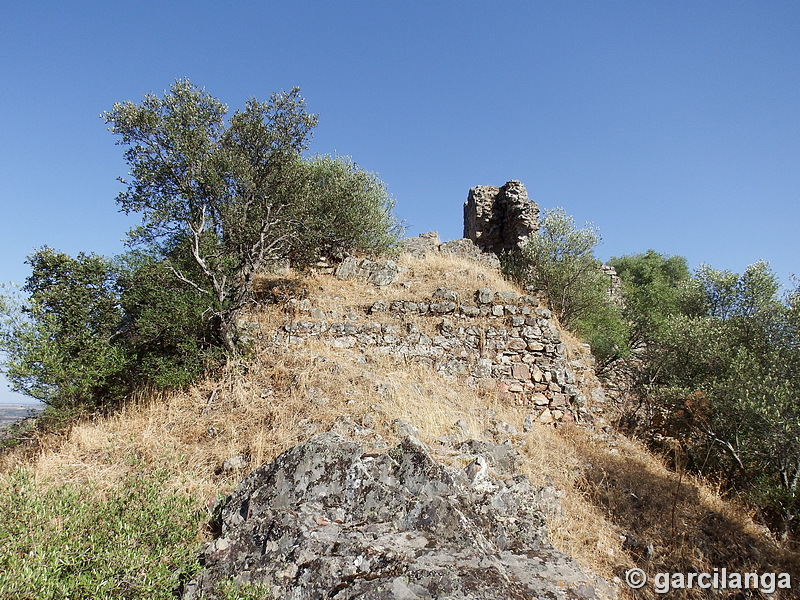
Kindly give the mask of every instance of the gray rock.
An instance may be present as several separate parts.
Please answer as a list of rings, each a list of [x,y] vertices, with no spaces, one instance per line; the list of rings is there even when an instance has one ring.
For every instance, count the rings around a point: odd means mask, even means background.
[[[396,281],[404,269],[391,260],[378,261],[367,258],[357,258],[350,256],[345,258],[337,268],[335,272],[336,277],[345,280],[352,279],[363,280],[378,286],[383,286],[388,285]]]
[[[547,598],[554,600],[591,599],[608,589],[605,583],[587,576],[572,558],[553,549],[548,541],[542,515],[557,498],[553,491],[534,487],[522,475],[504,479],[493,476],[492,456],[499,451],[489,444],[476,448],[467,471],[438,464],[426,446],[411,437],[384,454],[366,454],[362,446],[327,432],[293,448],[245,478],[217,511],[218,537],[204,549],[204,570],[183,590],[183,600],[220,597],[215,587],[222,582],[263,585],[266,598],[304,600],[323,598],[374,600],[432,598],[503,600]]]
[[[439,287],[432,293],[432,298],[442,300],[455,302],[459,301],[456,292],[447,288]]]
[[[533,416],[529,414],[525,416],[523,423],[523,431],[526,432],[530,432],[533,428]]]
[[[456,308],[456,304],[451,301],[443,301],[430,304],[430,311],[439,314],[448,314],[454,312]]]
[[[437,232],[428,232],[415,237],[407,238],[401,241],[400,245],[403,252],[407,253],[416,258],[424,258],[429,255],[438,253],[440,244],[439,238]]]
[[[495,293],[492,289],[486,287],[480,288],[477,292],[477,302],[481,304],[487,304],[491,303],[494,297]]]
[[[419,429],[415,426],[401,419],[394,419],[391,423],[393,429],[396,435],[400,437],[413,437],[415,438],[419,436]]]
[[[242,469],[246,467],[249,461],[246,457],[239,455],[240,456],[235,456],[225,460],[222,464],[220,471],[225,472],[232,471]]]

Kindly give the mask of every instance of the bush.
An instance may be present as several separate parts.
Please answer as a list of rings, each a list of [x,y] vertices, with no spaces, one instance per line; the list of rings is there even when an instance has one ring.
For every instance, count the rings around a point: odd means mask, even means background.
[[[528,239],[519,250],[503,257],[504,272],[527,287],[541,290],[546,294],[551,308],[565,326],[575,331],[589,342],[602,367],[627,354],[627,326],[618,307],[612,299],[610,279],[600,270],[601,262],[594,257],[594,250],[600,240],[597,230],[588,224],[582,229],[577,228],[573,218],[567,215],[562,208],[544,211],[539,230]]]
[[[387,254],[395,249],[403,228],[392,214],[394,203],[386,191],[385,184],[374,174],[360,168],[350,158],[319,156],[303,162],[299,196],[304,199],[295,207],[298,226],[296,245],[290,254],[293,264],[300,266],[314,263],[322,256],[336,258],[346,251],[374,255]]]
[[[152,385],[159,389],[183,387],[192,383],[203,375],[221,366],[225,358],[222,342],[215,333],[212,321],[214,300],[194,288],[184,285],[163,262],[142,254],[132,253],[125,257],[118,283],[121,291],[120,304],[124,315],[117,339],[118,343],[124,346],[130,357],[130,364],[126,376],[132,388],[136,385]]]
[[[118,391],[122,383],[121,378],[128,364],[128,356],[124,348],[113,341],[122,317],[114,264],[105,258],[81,253],[75,259],[45,246],[27,259],[33,270],[22,290],[28,294],[27,300],[21,303],[6,295],[3,305],[3,319],[2,350],[7,354],[6,373],[15,390],[36,398],[57,409],[69,410],[103,404],[110,392]]]
[[[763,261],[750,266],[741,275],[704,266],[691,278],[684,260],[678,257],[667,258],[651,251],[646,254],[614,260],[625,291],[626,313],[633,324],[636,369],[630,371],[640,396],[657,407],[659,431],[682,441],[689,457],[689,466],[726,483],[733,492],[747,497],[761,508],[770,525],[787,538],[796,525],[800,509],[800,411],[800,330],[797,323],[797,289],[782,301],[777,280]],[[648,427],[643,432],[650,435],[656,432]]]

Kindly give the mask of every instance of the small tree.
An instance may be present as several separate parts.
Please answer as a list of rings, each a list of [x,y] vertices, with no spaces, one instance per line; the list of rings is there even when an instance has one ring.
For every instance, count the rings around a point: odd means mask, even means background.
[[[31,255],[28,260],[33,270],[22,290],[29,296],[16,304],[6,295],[3,308],[2,350],[6,353],[5,369],[14,389],[38,399],[57,409],[70,410],[80,406],[104,404],[109,399],[110,391],[118,388],[129,358],[124,348],[113,342],[122,318],[113,262],[98,256],[81,254],[75,259],[46,247]]]
[[[510,275],[524,284],[544,291],[553,310],[564,325],[576,331],[589,341],[602,366],[627,353],[627,324],[623,321],[619,307],[612,300],[610,279],[600,270],[601,262],[595,258],[594,251],[601,238],[596,228],[588,224],[583,228],[577,228],[574,219],[561,208],[544,211],[538,231],[529,237],[520,250],[505,257],[505,269]]]
[[[131,242],[144,244],[165,257],[166,264],[177,278],[214,301],[214,327],[229,352],[235,352],[235,316],[248,300],[252,278],[264,261],[288,255],[294,231],[288,209],[293,203],[300,160],[299,153],[306,148],[317,117],[307,112],[298,89],[272,95],[268,102],[248,101],[244,110],[235,112],[226,124],[227,107],[186,80],[178,80],[162,98],[149,93],[140,106],[131,102],[117,103],[104,117],[112,132],[121,136],[120,143],[129,147],[125,154],[133,178],[117,199],[124,211],[142,214],[142,225],[131,232]],[[198,269],[199,278],[180,269],[172,257],[177,248],[186,248]]]
[[[112,110],[103,115],[112,132],[120,135],[132,178],[118,200],[124,211],[142,214],[142,225],[131,232],[131,242],[149,248],[183,284],[208,297],[213,329],[230,354],[236,351],[236,316],[251,298],[251,280],[265,262],[289,257],[300,263],[316,259],[320,252],[345,251],[350,246],[372,250],[386,249],[393,237],[386,230],[395,223],[390,213],[392,206],[380,181],[345,161],[322,158],[304,162],[300,153],[306,149],[318,117],[309,113],[297,88],[272,95],[266,103],[251,98],[242,111],[236,111],[226,120],[227,106],[186,80],[178,80],[161,98],[149,93],[139,105],[129,102],[115,104]],[[182,252],[190,257],[194,267],[187,271]]]

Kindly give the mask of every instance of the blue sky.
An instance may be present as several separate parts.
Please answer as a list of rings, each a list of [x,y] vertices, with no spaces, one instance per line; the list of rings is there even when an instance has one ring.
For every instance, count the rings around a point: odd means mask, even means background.
[[[235,110],[251,95],[265,100],[270,93],[298,85],[319,122],[310,151],[349,155],[385,180],[411,235],[436,229],[444,240],[462,237],[462,206],[470,187],[519,179],[542,208],[563,207],[581,223],[591,220],[603,234],[600,258],[653,250],[686,256],[692,268],[702,263],[739,272],[762,257],[786,283],[800,268],[800,5],[797,1],[500,2],[286,2],[27,2],[7,0],[0,5],[0,66],[2,76],[0,146],[0,282],[25,280],[25,255],[45,244],[73,254],[83,250],[112,255],[123,250],[121,238],[134,221],[116,212],[117,177],[127,174],[121,150],[98,115],[119,100],[139,100],[147,91],[160,93],[177,78],[187,77]]]

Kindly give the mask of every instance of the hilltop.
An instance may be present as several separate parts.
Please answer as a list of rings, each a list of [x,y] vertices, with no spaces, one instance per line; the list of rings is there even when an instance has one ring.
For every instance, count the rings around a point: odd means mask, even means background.
[[[593,373],[587,347],[563,330],[545,307],[503,278],[496,269],[468,258],[438,253],[419,258],[406,254],[398,259],[396,281],[382,286],[356,279],[343,280],[330,273],[264,275],[256,285],[273,293],[245,316],[252,345],[251,360],[231,363],[222,378],[209,379],[180,393],[142,394],[119,412],[74,425],[63,435],[45,436],[29,467],[41,489],[72,482],[108,494],[131,473],[159,471],[163,476],[163,490],[185,497],[210,517],[216,502],[252,471],[317,433],[333,431],[364,446],[366,452],[381,454],[411,434],[454,468],[465,469],[463,454],[452,450],[469,439],[512,447],[520,456],[518,469],[533,485],[554,490],[559,508],[546,514],[547,536],[554,546],[595,575],[611,583],[621,597],[634,597],[620,581],[626,570],[638,565],[650,572],[699,570],[725,566],[728,570],[785,571],[795,564],[743,510],[725,501],[708,485],[671,469],[637,442],[613,431],[614,399],[606,396]],[[537,404],[535,365],[521,362],[506,365],[475,361],[480,374],[452,363],[438,350],[416,360],[400,348],[415,339],[425,347],[442,349],[472,327],[496,333],[495,339],[483,336],[484,355],[520,357],[498,351],[499,329],[505,328],[507,337],[525,308],[552,326],[554,360],[561,354],[575,377],[568,406],[548,388],[548,404]],[[517,364],[516,374],[529,378],[528,386],[508,384],[503,367]],[[22,460],[17,453],[3,455],[3,471],[8,472]],[[199,540],[210,540],[214,532],[203,530]],[[570,406],[575,416],[564,419]]]

